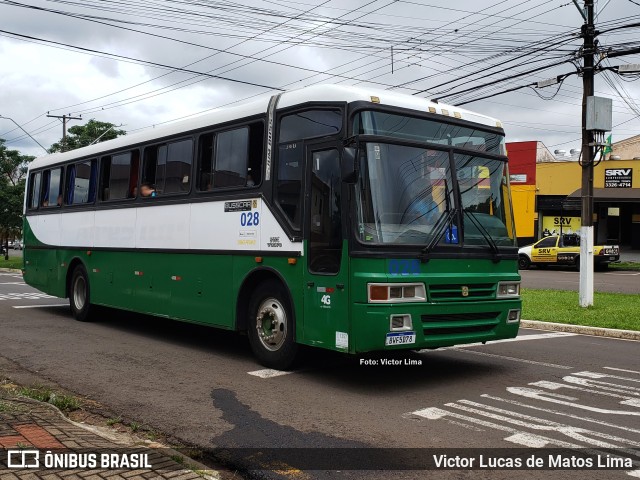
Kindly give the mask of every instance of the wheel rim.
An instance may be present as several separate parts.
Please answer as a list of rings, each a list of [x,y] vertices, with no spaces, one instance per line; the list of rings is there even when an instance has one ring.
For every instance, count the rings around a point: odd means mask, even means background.
[[[73,289],[73,299],[75,308],[79,311],[83,309],[85,305],[86,301],[86,282],[83,276],[79,276],[74,280]]]
[[[275,351],[281,348],[287,337],[287,318],[285,310],[281,303],[276,298],[267,298],[260,304],[256,318],[256,327],[258,338],[266,350]]]

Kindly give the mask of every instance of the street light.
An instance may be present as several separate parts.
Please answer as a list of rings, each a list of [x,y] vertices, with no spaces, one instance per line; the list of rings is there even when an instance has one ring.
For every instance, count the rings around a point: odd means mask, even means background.
[[[45,147],[44,147],[23,128],[16,122],[11,118],[6,116],[0,115],[0,119],[1,118],[7,119],[11,121],[27,135],[45,151],[45,153],[49,153]]]

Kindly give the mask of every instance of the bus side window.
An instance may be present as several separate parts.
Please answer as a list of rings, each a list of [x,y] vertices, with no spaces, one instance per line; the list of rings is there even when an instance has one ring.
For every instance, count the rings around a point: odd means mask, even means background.
[[[167,144],[167,154],[164,193],[185,193],[190,191],[191,179],[190,179],[193,156],[193,139],[188,139]]]
[[[189,191],[191,183],[191,167],[193,155],[193,140],[189,138],[175,142],[147,147],[144,152],[142,183],[151,185],[157,194],[166,194],[185,193]]]
[[[260,184],[262,179],[262,171],[264,140],[264,125],[261,120],[241,127],[216,133],[205,133],[199,137],[198,147],[197,185],[199,191],[210,191],[216,188],[233,187],[252,187]]]
[[[129,193],[129,185],[131,172],[132,156],[132,152],[125,152],[102,158],[102,172],[100,185],[102,194],[101,198],[103,201],[108,200],[124,199],[128,197]]]
[[[39,205],[40,201],[41,179],[42,173],[38,172],[31,175],[30,181],[29,198],[29,209],[37,209]]]
[[[67,167],[67,176],[66,185],[65,204],[69,205],[73,205],[91,203],[95,200],[95,160],[76,163]]]
[[[41,207],[58,207],[62,205],[62,167],[44,171],[43,180],[43,185],[41,199]]]
[[[215,133],[207,133],[199,136],[198,149],[197,185],[198,191],[210,191],[213,187],[213,152],[215,137]]]
[[[248,165],[248,155],[249,133],[248,126],[236,129],[222,132],[217,135],[215,151],[215,166],[213,174],[213,187],[223,187],[244,186],[246,182],[246,177]]]

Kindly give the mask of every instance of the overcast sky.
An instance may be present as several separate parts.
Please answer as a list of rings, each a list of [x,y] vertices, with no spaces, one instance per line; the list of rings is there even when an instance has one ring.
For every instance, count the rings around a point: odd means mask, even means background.
[[[245,0],[233,1],[191,0],[0,0],[0,115],[12,118],[46,148],[61,138],[61,122],[46,114],[82,116],[83,121],[70,121],[69,127],[93,119],[113,123],[130,132],[167,122],[263,94],[320,83],[338,83],[393,90],[431,98],[442,97],[441,102],[455,104],[577,70],[571,62],[582,42],[578,36],[583,19],[571,0],[323,0]],[[463,105],[467,108],[502,119],[509,141],[540,140],[552,150],[579,148],[582,79],[574,74],[558,85],[536,90],[528,88]],[[596,76],[596,95],[613,98],[613,142],[640,134],[640,79],[602,73]],[[640,22],[640,1],[622,0],[601,1],[597,2],[600,45],[618,50],[639,46],[640,27],[606,30]],[[43,150],[8,120],[0,118],[0,138],[7,139],[7,147],[38,156]],[[445,96],[555,63],[561,65],[449,97]],[[640,62],[640,54],[603,60],[602,66]],[[172,70],[172,66],[226,78],[215,78]]]

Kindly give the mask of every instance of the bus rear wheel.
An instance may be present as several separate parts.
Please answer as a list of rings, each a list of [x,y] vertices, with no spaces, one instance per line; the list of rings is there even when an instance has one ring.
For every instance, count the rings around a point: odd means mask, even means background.
[[[256,289],[251,298],[249,305],[248,338],[253,352],[260,363],[267,367],[285,371],[292,366],[296,358],[298,347],[294,338],[294,318],[288,295],[283,286],[274,280],[262,284]]]
[[[69,290],[69,300],[71,313],[76,320],[81,321],[89,321],[92,308],[90,301],[90,289],[88,276],[86,270],[83,265],[78,265],[74,270],[72,274]]]

